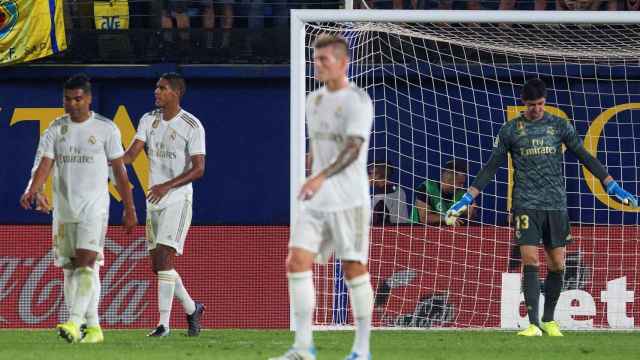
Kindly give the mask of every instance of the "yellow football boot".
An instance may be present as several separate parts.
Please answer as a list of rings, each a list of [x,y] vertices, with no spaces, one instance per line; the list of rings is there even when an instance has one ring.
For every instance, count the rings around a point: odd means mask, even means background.
[[[82,343],[87,343],[89,344],[100,343],[104,341],[104,338],[103,333],[100,326],[98,325],[99,326],[91,327],[87,327],[85,331],[85,335],[81,341],[79,342]]]
[[[79,341],[81,337],[79,327],[78,325],[71,321],[67,321],[67,322],[59,324],[56,326],[59,336],[66,340],[67,342],[71,343],[75,343]]]
[[[541,326],[540,327],[543,332],[549,336],[558,337],[562,337],[563,335],[560,330],[560,328],[557,322],[552,320],[553,321],[545,322],[540,322]]]
[[[542,332],[540,328],[534,324],[530,324],[527,328],[517,333],[518,336],[526,336],[530,337],[535,336],[542,336]]]

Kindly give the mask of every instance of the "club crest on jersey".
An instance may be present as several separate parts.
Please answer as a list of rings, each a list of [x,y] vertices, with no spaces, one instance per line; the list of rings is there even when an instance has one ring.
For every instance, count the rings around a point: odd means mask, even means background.
[[[336,118],[340,118],[342,115],[343,110],[342,106],[338,106],[335,111],[334,115]]]
[[[68,132],[68,126],[66,125],[62,125],[61,128],[61,134],[64,135]]]
[[[91,135],[88,140],[89,143],[93,145],[96,144],[96,140],[95,136]]]
[[[175,140],[177,135],[175,131],[175,130],[170,134],[170,138],[173,140]]]
[[[314,102],[315,106],[318,106],[319,105],[321,101],[323,96],[322,94],[319,94],[315,97]]]
[[[520,121],[518,121],[516,125],[516,131],[517,135],[522,136],[522,135],[526,135],[525,126],[524,122]]]
[[[548,127],[546,131],[547,135],[551,136],[555,136],[556,132],[556,129],[552,127]]]

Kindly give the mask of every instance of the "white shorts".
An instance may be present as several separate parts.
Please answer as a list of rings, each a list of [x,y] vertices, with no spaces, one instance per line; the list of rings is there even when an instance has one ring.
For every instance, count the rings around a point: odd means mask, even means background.
[[[302,210],[291,232],[289,247],[301,248],[316,254],[316,262],[326,263],[334,251],[337,258],[341,260],[356,261],[366,265],[368,259],[369,241],[370,208],[365,206],[338,211],[326,212],[306,208]]]
[[[147,249],[151,250],[156,248],[158,243],[175,249],[178,255],[182,254],[186,237],[191,223],[192,215],[192,207],[190,201],[186,200],[167,205],[165,208],[157,210],[147,210],[146,227]]]
[[[103,264],[104,257],[103,253],[106,234],[108,226],[108,215],[80,222],[69,222],[63,223],[54,219],[52,223],[52,233],[55,265],[61,267],[67,266],[75,256],[76,249],[83,249],[93,251],[98,253],[97,262],[100,266]]]

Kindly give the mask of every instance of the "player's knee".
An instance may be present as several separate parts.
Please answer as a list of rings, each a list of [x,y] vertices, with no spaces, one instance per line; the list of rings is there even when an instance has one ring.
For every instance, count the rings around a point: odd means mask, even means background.
[[[289,257],[286,262],[286,268],[288,273],[292,273],[306,271],[303,268],[302,263],[295,258],[291,257]]]
[[[343,261],[343,269],[346,280],[350,280],[356,278],[367,273],[368,272],[367,267],[363,264],[359,262],[351,261]]]
[[[151,258],[153,270],[156,274],[159,271],[166,271],[174,269],[174,262],[175,252],[170,248],[165,246],[159,245],[151,254]]]
[[[172,264],[167,262],[153,262],[152,267],[153,272],[157,274],[160,271],[168,271],[173,269],[174,268]]]
[[[564,272],[565,268],[565,264],[563,263],[552,263],[548,265],[548,270],[551,272]]]
[[[157,275],[158,272],[161,271],[165,270],[165,267],[161,261],[159,261],[159,258],[155,256],[151,256],[150,261],[151,259],[151,270]]]
[[[539,266],[539,260],[537,251],[533,252],[527,251],[521,251],[521,256],[522,264],[525,266]]]
[[[523,256],[522,258],[522,262],[524,266],[534,266],[538,267],[539,265],[539,261],[537,257],[535,256]]]
[[[292,273],[300,272],[304,272],[309,270],[311,269],[311,265],[306,262],[302,257],[294,255],[292,255],[287,258],[286,265],[287,272]]]
[[[291,273],[296,272],[303,272],[311,270],[313,263],[314,258],[314,254],[306,250],[297,248],[291,248],[287,258],[286,263],[287,272]]]
[[[75,268],[86,267],[92,268],[94,267],[97,256],[98,255],[90,251],[77,251],[76,255],[73,259],[73,264]]]

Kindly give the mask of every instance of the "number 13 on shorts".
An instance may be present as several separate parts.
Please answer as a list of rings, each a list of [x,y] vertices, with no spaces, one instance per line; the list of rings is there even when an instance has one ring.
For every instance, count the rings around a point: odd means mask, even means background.
[[[521,214],[523,215],[516,215],[515,217],[516,225],[516,229],[519,230],[525,230],[529,228],[529,216],[525,214]]]

